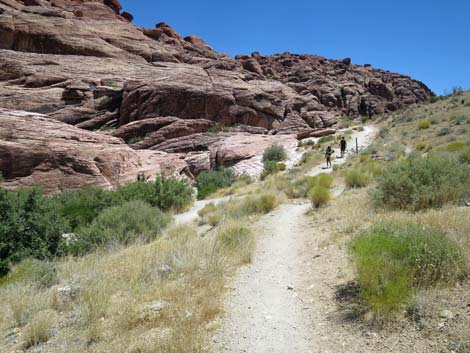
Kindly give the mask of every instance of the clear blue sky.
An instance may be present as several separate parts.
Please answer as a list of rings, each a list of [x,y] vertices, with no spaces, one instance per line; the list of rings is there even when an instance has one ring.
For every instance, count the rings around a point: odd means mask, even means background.
[[[153,28],[157,22],[166,22],[183,36],[197,34],[216,50],[232,55],[249,54],[255,50],[265,55],[284,52],[316,54],[335,59],[351,57],[353,62],[359,64],[369,63],[376,67],[409,75],[424,82],[439,95],[457,85],[470,90],[470,0],[395,0],[391,1],[369,0],[283,0],[240,0],[236,1],[212,0],[170,0],[166,1],[144,0],[121,0],[124,9],[134,15],[136,25]]]

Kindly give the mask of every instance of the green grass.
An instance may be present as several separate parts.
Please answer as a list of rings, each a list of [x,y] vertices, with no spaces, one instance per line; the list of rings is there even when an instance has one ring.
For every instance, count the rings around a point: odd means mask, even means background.
[[[355,238],[351,245],[353,258],[357,271],[363,299],[367,302],[374,313],[385,316],[404,307],[408,303],[416,289],[454,283],[464,278],[468,273],[462,253],[458,245],[453,242],[442,231],[414,224],[386,223],[376,225]]]

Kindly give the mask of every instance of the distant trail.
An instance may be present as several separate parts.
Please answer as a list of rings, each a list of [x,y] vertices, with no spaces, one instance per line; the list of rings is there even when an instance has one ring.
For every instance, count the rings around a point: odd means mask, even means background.
[[[225,196],[225,197],[203,200],[199,200],[194,203],[191,209],[183,213],[174,215],[175,223],[180,224],[187,223],[196,220],[198,217],[198,211],[202,209],[206,205],[210,203],[218,204],[219,203],[224,202],[237,197],[238,196]],[[349,137],[348,144],[348,152],[354,147],[353,143],[357,137],[358,138],[360,151],[361,150],[370,145],[375,138],[377,131],[375,127],[369,126],[365,126],[363,131],[354,131],[352,135]],[[323,163],[310,171],[307,175],[312,176],[322,173],[331,173],[333,169],[323,169],[324,165]],[[346,162],[347,158],[342,159],[334,159],[332,162],[333,165],[340,165]],[[343,190],[335,189],[333,192],[336,196]],[[295,156],[294,161],[298,160],[300,156]],[[288,164],[293,166],[293,160]],[[290,155],[294,155],[293,151]]]
[[[320,342],[314,342],[315,323],[310,309],[312,304],[304,302],[300,295],[306,291],[305,284],[309,275],[306,271],[312,260],[312,255],[305,251],[306,244],[313,241],[311,232],[313,228],[305,214],[311,208],[308,201],[285,203],[271,213],[263,217],[255,226],[257,236],[257,249],[252,264],[242,269],[233,284],[233,289],[225,303],[226,314],[221,327],[213,336],[213,352],[248,353],[298,353],[323,352]],[[375,128],[367,127],[362,131],[355,132],[351,138],[358,138],[363,149],[373,142],[376,134]],[[332,170],[324,170],[320,166],[313,169],[308,175],[314,175]],[[347,159],[336,159],[333,164],[342,164]]]

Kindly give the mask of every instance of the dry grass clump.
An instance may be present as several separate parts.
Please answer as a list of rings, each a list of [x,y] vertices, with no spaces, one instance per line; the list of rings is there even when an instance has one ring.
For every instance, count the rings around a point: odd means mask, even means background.
[[[246,222],[238,220],[231,219],[225,221],[220,227],[217,232],[217,238],[216,238],[227,251],[240,257],[240,263],[251,263],[253,251],[255,244],[255,240],[253,232],[248,228]]]
[[[328,188],[318,185],[309,190],[308,195],[313,207],[316,208],[320,207],[326,204],[331,198],[330,192]]]
[[[247,217],[265,214],[269,212],[279,205],[282,199],[275,194],[268,192],[255,195],[250,195],[237,199],[219,204],[215,208],[211,206],[207,205],[200,211],[199,215],[202,223],[207,223],[213,226],[217,225],[225,219],[240,219]]]
[[[57,317],[57,313],[54,311],[49,309],[42,311],[38,312],[32,319],[30,323],[25,327],[24,332],[25,347],[28,348],[48,341],[52,334],[52,329],[56,323]]]
[[[153,243],[98,251],[83,257],[64,259],[56,264],[59,286],[49,288],[30,286],[20,283],[0,287],[0,311],[7,314],[0,319],[0,330],[6,330],[13,325],[20,329],[28,347],[46,341],[44,349],[50,352],[62,352],[64,341],[71,352],[100,352],[104,351],[123,352],[203,352],[206,334],[214,325],[214,321],[220,313],[225,280],[239,265],[250,261],[254,243],[252,234],[243,221],[226,220],[219,228],[202,238],[198,236],[195,226],[180,226],[170,229],[160,238]],[[57,288],[68,284],[79,287],[79,293],[71,305],[61,308],[61,313],[55,316]]]

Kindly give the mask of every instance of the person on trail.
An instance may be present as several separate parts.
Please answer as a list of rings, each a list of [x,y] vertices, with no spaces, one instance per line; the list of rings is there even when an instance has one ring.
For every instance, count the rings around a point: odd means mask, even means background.
[[[345,152],[347,147],[347,143],[344,137],[344,135],[341,139],[340,143],[341,157],[342,158],[344,158]]]
[[[332,166],[331,162],[331,158],[333,151],[331,147],[332,146],[328,146],[325,153],[326,163],[327,164],[326,168],[331,168]]]

